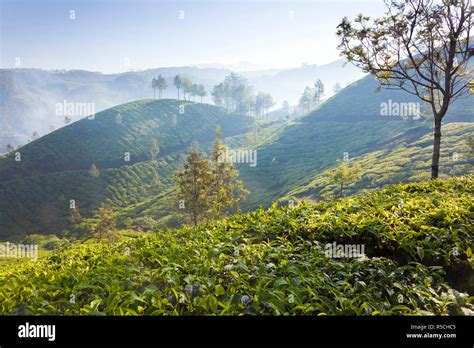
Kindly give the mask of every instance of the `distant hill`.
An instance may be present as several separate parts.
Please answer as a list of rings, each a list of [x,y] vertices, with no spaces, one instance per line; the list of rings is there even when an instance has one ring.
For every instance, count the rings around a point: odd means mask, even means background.
[[[163,94],[163,98],[177,98],[177,92],[172,80],[176,74],[184,74],[197,83],[204,84],[209,94],[203,101],[209,103],[213,100],[210,94],[213,86],[221,82],[232,71],[222,68],[168,67],[142,71],[108,74],[78,70],[72,71],[47,71],[36,69],[0,69],[0,145],[0,153],[4,151],[7,144],[17,145],[25,144],[35,130],[41,135],[49,134],[52,128],[57,129],[64,126],[64,116],[57,112],[56,105],[66,101],[70,103],[93,103],[97,112],[120,104],[153,97],[151,82],[152,78],[162,74],[167,81],[168,87]],[[328,89],[337,81],[344,85],[357,79],[362,75],[357,68],[350,66],[343,68],[341,60],[330,64],[319,66],[305,65],[298,69],[252,71],[239,73],[247,77],[256,90],[271,93],[279,106],[286,99],[292,104],[296,103],[305,86],[320,78],[328,85]],[[72,116],[73,121],[90,114],[86,113]]]
[[[414,116],[411,111],[415,108],[419,110],[421,118],[431,122],[432,117],[431,106],[422,102],[419,98],[404,91],[394,89],[380,88],[380,83],[371,75],[361,76],[361,78],[343,87],[341,91],[335,95],[326,87],[326,95],[330,98],[325,98],[318,109],[308,112],[309,115],[305,115],[307,120],[314,118],[327,120],[350,121],[348,122],[393,118],[401,118],[394,114],[399,107],[400,114],[408,112],[409,115],[400,115],[410,118]],[[448,113],[443,122],[456,122],[461,121],[474,122],[474,96],[471,94],[466,94],[455,101],[450,105]],[[277,120],[286,119],[286,114],[281,108],[277,108],[267,115],[267,119],[275,121]],[[290,117],[292,119],[302,115],[294,114],[295,110],[302,114],[297,102],[291,105]],[[384,108],[389,111],[394,111],[384,117],[383,113]],[[331,66],[336,67],[338,62],[333,62]],[[287,72],[282,72],[278,75],[283,75]],[[323,71],[330,71],[329,67]],[[318,74],[318,76],[324,76],[324,74]]]
[[[308,86],[313,87],[317,79],[321,79],[325,86],[325,97],[330,97],[333,93],[332,88],[337,81],[343,87],[363,77],[364,73],[359,69],[352,65],[345,65],[343,60],[341,59],[330,63],[318,66],[316,65],[303,65],[299,68],[282,70],[274,74],[264,74],[261,76],[257,76],[250,78],[251,84],[255,86],[255,89],[271,93],[277,103],[277,106],[281,106],[281,104],[285,99],[292,105],[297,105],[305,87]]]

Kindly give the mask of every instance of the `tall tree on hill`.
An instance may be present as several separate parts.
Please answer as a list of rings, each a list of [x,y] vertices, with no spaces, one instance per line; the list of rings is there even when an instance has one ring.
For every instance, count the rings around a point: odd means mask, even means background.
[[[334,83],[333,89],[333,93],[335,94],[339,93],[342,89],[339,83],[337,81],[335,85]]]
[[[340,163],[338,167],[334,170],[329,172],[328,176],[334,183],[339,189],[339,196],[343,198],[343,190],[344,186],[349,184],[354,183],[360,179],[361,175],[361,167],[357,163],[351,166],[346,163]]]
[[[234,87],[233,94],[231,97],[233,108],[234,111],[245,115],[248,111],[251,103],[253,99],[253,88],[245,82],[239,85]]]
[[[253,94],[253,90],[244,77],[232,72],[230,75],[226,76],[223,82],[215,86],[211,94],[213,97],[215,104],[219,106],[224,106],[228,112],[234,112],[247,113],[249,109],[250,104]]]
[[[180,75],[176,75],[173,80],[173,83],[176,88],[177,88],[178,94],[178,101],[180,98],[180,89],[182,88],[183,80],[182,82],[182,77]]]
[[[211,152],[211,183],[209,196],[210,206],[210,215],[216,218],[222,217],[227,210],[232,206],[237,212],[239,209],[239,203],[250,193],[245,189],[242,181],[237,179],[239,173],[232,162],[230,162],[226,157],[227,146],[221,140],[222,133],[221,128],[216,128],[215,137]]]
[[[199,85],[197,84],[192,84],[191,90],[191,94],[193,97],[193,101],[195,101],[197,94],[198,96],[199,90]]]
[[[193,90],[193,85],[192,81],[188,78],[184,76],[182,78],[182,82],[183,94],[185,101],[186,99],[186,94],[187,92],[190,96]]]
[[[204,85],[200,84],[198,86],[197,94],[200,98],[200,100],[201,104],[203,100],[201,99],[207,95],[207,93]]]
[[[303,113],[305,113],[305,109],[306,105],[304,96],[304,92],[300,97],[299,102],[298,100],[298,105],[300,109],[301,109]]]
[[[99,221],[96,226],[95,231],[96,235],[99,240],[109,242],[113,242],[118,240],[118,236],[116,228],[116,219],[111,211],[104,207],[99,207]]]
[[[160,100],[162,98],[163,90],[165,90],[167,87],[167,83],[165,78],[160,74],[157,79],[157,87],[159,91],[159,96]]]
[[[320,79],[318,79],[315,84],[314,91],[314,100],[319,108],[320,104],[320,103],[325,94],[325,87],[323,83]]]
[[[265,115],[269,108],[273,106],[275,104],[271,95],[266,93],[260,92],[259,92],[255,98],[255,109],[257,117],[261,117]]]
[[[471,44],[472,12],[471,1],[460,1],[454,0],[437,2],[430,0],[386,0],[387,11],[384,17],[375,19],[359,14],[352,23],[345,17],[338,26],[337,34],[340,39],[341,54],[350,62],[375,76],[380,83],[380,87],[402,90],[417,97],[430,106],[434,119],[434,128],[433,149],[431,165],[431,179],[437,179],[439,170],[442,121],[452,103],[461,96],[469,93],[469,83],[473,78],[472,68],[468,64],[469,60],[474,54],[474,49]]]
[[[252,94],[248,94],[244,99],[240,101],[238,110],[235,110],[242,114],[247,114],[245,115],[251,116],[253,111],[255,110],[255,103],[256,97]]]
[[[214,104],[217,106],[224,106],[225,104],[224,99],[225,101],[225,90],[224,83],[220,83],[220,84],[214,86],[212,92],[211,91],[211,95],[213,98]]]
[[[209,208],[209,188],[212,182],[212,174],[209,162],[197,148],[192,146],[183,166],[175,174],[174,178],[176,183],[177,195],[178,199],[184,203],[183,211],[188,214],[192,223],[196,226],[205,216]]]
[[[266,93],[265,92],[265,96],[263,104],[264,111],[265,115],[268,113],[269,109],[275,105],[275,103],[272,96],[270,94]]]
[[[152,90],[153,88],[154,95],[154,99],[156,99],[156,89],[158,86],[158,80],[155,78],[153,78],[151,84]]]
[[[263,99],[258,93],[257,96],[255,98],[254,105],[255,115],[258,119],[259,118],[263,116]]]
[[[14,150],[14,148],[11,144],[7,144],[6,148],[7,152],[10,152]]]
[[[303,109],[303,112],[308,112],[311,106],[314,101],[315,91],[311,87],[307,86],[304,90],[302,96],[300,97],[299,104]]]

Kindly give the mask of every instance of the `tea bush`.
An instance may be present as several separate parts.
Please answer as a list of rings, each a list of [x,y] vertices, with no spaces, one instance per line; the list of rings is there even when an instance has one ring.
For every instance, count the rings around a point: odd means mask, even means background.
[[[468,287],[472,272],[472,246],[474,210],[473,198],[474,176],[467,176],[443,180],[397,185],[363,196],[313,205],[301,204],[294,207],[274,207],[228,218],[195,227],[185,227],[178,230],[162,229],[148,235],[113,244],[75,244],[39,261],[5,266],[0,271],[0,314],[110,315],[417,315],[474,315],[473,298],[455,288],[452,279],[462,280]],[[361,258],[334,258],[326,253],[325,243],[364,244],[366,256]],[[465,273],[456,273],[460,268]]]

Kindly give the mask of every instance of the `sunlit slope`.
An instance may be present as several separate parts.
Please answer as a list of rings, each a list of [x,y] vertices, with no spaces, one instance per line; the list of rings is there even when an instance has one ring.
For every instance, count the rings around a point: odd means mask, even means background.
[[[345,153],[351,158],[380,149],[391,139],[398,137],[418,137],[428,132],[428,126],[424,125],[414,129],[412,125],[399,121],[334,122],[330,121],[307,121],[303,118],[300,122],[292,123],[287,126],[272,143],[266,144],[257,149],[258,165],[253,168],[248,165],[243,165],[239,167],[243,179],[249,186],[253,194],[247,202],[250,206],[267,205],[273,200],[285,195],[290,191],[310,183],[315,176],[335,164],[337,160],[342,160]]]
[[[349,165],[356,163],[360,165],[362,170],[362,177],[355,183],[349,183],[344,189],[344,194],[349,195],[357,193],[367,189],[373,189],[394,183],[427,180],[431,177],[432,137],[431,130],[426,130],[424,135],[418,138],[402,137],[391,139],[384,144],[378,150],[349,158]],[[440,164],[441,164],[440,177],[456,176],[474,172],[474,153],[470,145],[470,139],[474,139],[474,123],[459,123],[445,124],[443,131]],[[314,179],[307,185],[299,187],[288,194],[286,198],[297,197],[315,200],[326,198],[336,197],[340,194],[337,187],[327,174],[339,164],[335,165],[316,175]]]
[[[343,88],[340,92],[329,99],[317,110],[313,111],[308,117],[308,119],[320,119],[343,120],[353,122],[358,121],[393,118],[397,118],[396,109],[391,110],[396,112],[390,116],[382,116],[381,113],[383,103],[407,103],[415,103],[419,108],[420,112],[420,116],[432,121],[432,115],[431,106],[423,103],[420,99],[415,96],[400,90],[378,89],[380,85],[371,75],[369,75]],[[448,112],[445,117],[444,122],[456,122],[463,121],[474,122],[474,95],[470,94],[466,94],[453,102],[450,106]]]
[[[401,91],[381,89],[379,92],[375,92],[379,84],[371,76],[367,76],[350,85],[328,100],[317,109],[289,124],[271,141],[258,148],[258,164],[254,169],[244,165],[240,168],[244,181],[248,182],[253,193],[247,203],[247,207],[266,206],[274,200],[294,192],[302,192],[308,187],[312,187],[325,171],[335,166],[337,160],[358,158],[364,154],[377,160],[366,161],[364,170],[367,174],[357,189],[379,187],[386,184],[425,178],[429,177],[432,143],[432,118],[427,108],[414,97]],[[471,167],[465,164],[472,159],[472,151],[468,148],[469,138],[473,137],[471,124],[474,120],[474,95],[466,95],[453,103],[444,119],[442,150],[441,175],[458,175],[469,173]],[[414,103],[419,107],[420,115],[407,115],[403,114],[406,103]],[[381,112],[384,103],[389,115],[383,116]],[[400,114],[391,114],[397,109],[392,109],[393,105],[399,107]],[[459,153],[457,159],[452,160],[454,153]],[[454,127],[448,124],[455,122]]]
[[[347,195],[366,189],[378,188],[387,184],[424,179],[429,176],[432,140],[430,122],[422,120],[403,120],[399,118],[381,118],[363,121],[330,119],[311,114],[294,122],[261,125],[256,138],[249,144],[248,137],[255,129],[255,120],[249,117],[225,114],[222,109],[209,105],[173,100],[145,100],[118,106],[97,114],[93,119],[85,119],[50,134],[18,150],[21,155],[21,162],[15,162],[15,152],[0,160],[0,239],[19,239],[30,233],[57,234],[70,233],[83,234],[88,230],[72,228],[70,202],[74,199],[82,218],[92,218],[101,204],[105,204],[116,212],[119,224],[129,217],[133,219],[148,217],[163,225],[174,225],[175,202],[171,194],[173,183],[172,176],[191,143],[198,140],[203,150],[208,151],[213,138],[215,126],[220,126],[224,131],[224,140],[233,149],[257,150],[256,167],[246,163],[238,165],[242,180],[251,193],[241,207],[246,211],[270,206],[273,201],[286,200],[292,197],[316,199],[333,196],[334,185],[325,178],[327,171],[333,169],[338,161],[347,156],[351,162],[360,162],[363,170],[362,180],[345,191]],[[467,140],[473,135],[472,123],[445,124],[443,130],[441,176],[466,174],[472,170],[472,157]],[[150,163],[148,153],[151,139],[156,139],[161,147],[157,163]],[[100,176],[92,177],[88,172],[93,163],[100,169]],[[336,96],[328,104],[339,103]],[[131,161],[124,161],[128,152]]]
[[[250,117],[225,114],[222,109],[211,105],[174,100],[141,100],[105,110],[92,117],[83,119],[26,145],[20,149],[21,161],[16,163],[14,152],[0,160],[0,175],[3,181],[18,177],[33,176],[53,172],[75,169],[88,169],[93,162],[100,168],[117,167],[129,163],[124,159],[126,153],[130,154],[130,163],[148,160],[149,141],[154,137],[159,143],[162,155],[166,155],[189,145],[192,141],[203,142],[212,140],[215,126],[222,127],[224,136],[242,133],[248,130],[253,121]]]
[[[31,233],[62,233],[69,225],[71,199],[76,205],[82,217],[92,217],[102,202],[114,210],[139,208],[140,204],[155,202],[158,196],[164,198],[169,191],[173,173],[179,164],[180,156],[186,153],[191,143],[196,141],[204,148],[208,148],[213,139],[216,126],[222,128],[224,137],[242,134],[250,129],[254,120],[248,116],[228,115],[215,106],[174,100],[144,100],[115,107],[99,113],[90,119],[84,119],[45,136],[0,159],[0,239],[19,238]],[[157,163],[149,161],[150,139],[156,139],[160,147]],[[160,201],[163,218],[170,214],[172,207]],[[99,168],[100,174],[97,178],[90,175],[89,170],[93,163]],[[21,161],[15,161],[16,151],[21,155]]]

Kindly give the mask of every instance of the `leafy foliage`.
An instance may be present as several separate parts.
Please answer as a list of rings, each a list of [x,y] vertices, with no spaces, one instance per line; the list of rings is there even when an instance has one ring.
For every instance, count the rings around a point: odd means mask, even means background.
[[[115,218],[111,212],[106,207],[100,207],[99,210],[99,221],[95,229],[95,232],[99,240],[104,241],[117,241],[117,237],[116,224]]]
[[[209,162],[197,148],[191,148],[191,149],[182,168],[175,173],[175,178],[177,189],[177,198],[179,199],[180,209],[189,213],[190,219],[194,225],[201,222],[209,208],[210,203],[209,188],[212,182],[212,177],[211,168]]]
[[[336,202],[321,202],[316,205],[301,204],[293,208],[283,207],[234,216],[203,225],[175,230],[161,229],[154,234],[118,243],[73,245],[37,262],[4,266],[0,271],[0,314],[121,315],[404,315],[412,314],[459,315],[473,313],[472,297],[453,288],[454,279],[467,283],[472,274],[473,175],[445,180],[398,185],[360,197],[343,199]],[[334,241],[341,243],[366,243],[367,257],[361,259],[329,258],[324,252],[323,243]]]
[[[344,196],[343,195],[343,186],[349,183],[352,183],[360,179],[361,174],[361,170],[360,166],[356,163],[350,166],[346,163],[340,163],[338,167],[333,171],[328,173],[328,177],[338,186],[340,187],[340,197]]]

